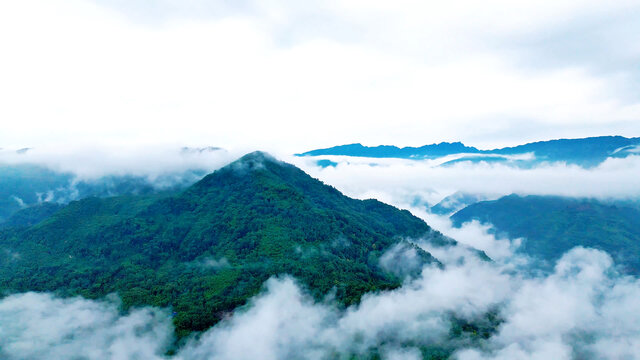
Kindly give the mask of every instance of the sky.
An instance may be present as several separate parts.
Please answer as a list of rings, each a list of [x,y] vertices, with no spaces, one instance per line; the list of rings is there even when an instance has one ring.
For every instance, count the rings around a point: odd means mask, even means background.
[[[606,135],[640,136],[640,67],[640,1],[557,1],[457,0],[442,2],[407,0],[294,1],[271,0],[211,1],[197,0],[25,0],[0,2],[0,148],[84,146],[88,145],[139,146],[166,144],[181,146],[220,146],[228,149],[247,148],[290,153],[347,143],[417,146],[442,141],[462,141],[469,145],[490,148],[538,140]]]

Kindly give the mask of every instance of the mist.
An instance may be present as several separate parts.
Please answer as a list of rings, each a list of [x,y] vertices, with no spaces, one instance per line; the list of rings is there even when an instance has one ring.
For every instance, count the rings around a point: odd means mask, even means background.
[[[568,165],[564,163],[547,163],[531,168],[524,169],[496,163],[459,163],[445,167],[440,166],[442,159],[428,160],[379,159],[328,156],[324,157],[336,162],[338,166],[322,168],[316,165],[317,158],[293,157],[287,160],[302,168],[313,176],[336,187],[349,196],[360,198],[375,198],[404,208],[417,202],[432,206],[447,196],[459,191],[474,194],[488,194],[497,197],[514,193],[529,195],[551,195],[608,199],[623,199],[640,197],[640,187],[637,180],[640,169],[640,156],[629,156],[625,158],[610,158],[595,167],[586,169],[576,165]]]
[[[15,149],[0,149],[0,164],[12,165],[25,164],[38,165],[56,172],[73,174],[80,180],[93,180],[107,176],[137,176],[146,177],[152,180],[164,174],[179,173],[191,170],[201,170],[210,172],[230,162],[243,154],[242,150],[228,150],[211,146],[195,147],[161,144],[138,146],[74,145],[49,147],[45,146],[19,151]]]
[[[46,202],[63,204],[91,196],[105,197],[129,194],[140,195],[163,191],[174,191],[183,189],[193,184],[209,173],[225,165],[241,155],[237,152],[214,147],[191,147],[168,145],[107,147],[109,146],[75,146],[71,145],[66,147],[22,149],[0,149],[0,222],[7,219],[17,211],[26,207]]]
[[[170,309],[143,308],[120,312],[114,296],[98,301],[79,298],[61,299],[49,294],[26,293],[10,295],[0,301],[0,354],[6,359],[21,359],[46,354],[65,358],[73,354],[84,354],[91,359],[283,359],[323,359],[376,352],[384,359],[419,358],[425,348],[437,346],[448,337],[453,317],[472,320],[481,319],[492,310],[502,320],[495,333],[484,339],[472,339],[464,336],[455,342],[452,357],[458,359],[513,359],[636,358],[640,355],[640,306],[636,301],[640,293],[640,282],[637,278],[620,275],[615,271],[611,257],[601,251],[577,247],[565,254],[549,274],[532,276],[513,270],[511,263],[527,261],[514,254],[492,262],[481,260],[465,246],[443,249],[449,255],[442,258],[446,267],[425,266],[417,279],[407,279],[399,289],[365,295],[359,305],[341,309],[329,295],[324,301],[317,302],[292,278],[285,275],[273,278],[265,283],[263,292],[206,332],[190,338],[172,355],[165,354],[171,347]],[[428,242],[415,241],[429,250]]]

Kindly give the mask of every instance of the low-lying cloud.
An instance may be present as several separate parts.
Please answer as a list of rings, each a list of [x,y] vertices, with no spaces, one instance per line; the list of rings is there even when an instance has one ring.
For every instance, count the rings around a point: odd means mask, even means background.
[[[239,157],[242,153],[211,147],[191,148],[172,146],[150,146],[142,148],[122,147],[118,148],[101,146],[73,148],[36,148],[23,152],[8,149],[0,150],[0,220],[9,216],[14,212],[22,208],[43,202],[65,203],[91,196],[113,196],[125,194],[143,194],[157,191],[182,189],[196,182],[209,173],[225,165]]]
[[[94,301],[81,298],[60,299],[49,294],[26,293],[7,296],[0,301],[0,357],[4,359],[70,359],[75,358],[98,359],[160,359],[172,338],[172,331],[170,319],[166,311],[153,308],[136,309],[123,316],[119,311],[119,304],[116,300],[106,301]]]
[[[212,171],[243,155],[241,151],[233,151],[212,147],[194,148],[166,145],[149,145],[140,147],[132,146],[72,146],[66,147],[62,146],[48,147],[44,146],[31,149],[23,153],[19,153],[11,149],[0,149],[0,164],[12,165],[23,164],[38,165],[57,172],[74,174],[79,180],[93,180],[107,176],[135,176],[146,177],[153,180],[166,175],[183,173],[189,170],[199,170]]]
[[[578,247],[565,254],[548,275],[531,276],[515,271],[504,261],[484,262],[465,247],[448,248],[451,257],[442,259],[447,267],[426,266],[418,278],[406,280],[403,286],[395,290],[365,295],[359,305],[341,309],[329,298],[320,302],[313,300],[293,278],[286,276],[273,278],[266,282],[264,291],[232,315],[198,337],[190,338],[171,355],[165,355],[171,344],[170,311],[151,308],[135,309],[123,314],[118,311],[118,303],[112,300],[95,301],[79,298],[61,299],[49,294],[26,293],[10,295],[0,301],[0,356],[10,359],[36,358],[40,356],[69,359],[74,355],[84,355],[92,359],[323,359],[375,352],[384,359],[421,358],[421,348],[439,345],[448,340],[452,317],[480,321],[489,311],[495,311],[502,322],[491,337],[480,341],[463,336],[450,342],[457,348],[451,357],[463,360],[488,359],[562,359],[639,358],[640,350],[640,280],[616,273],[610,256],[601,251]]]
[[[339,164],[334,167],[321,168],[316,165],[317,158],[293,158],[287,159],[317,178],[336,187],[348,195],[359,198],[372,197],[402,207],[418,202],[434,205],[445,197],[459,191],[472,194],[506,195],[513,193],[532,195],[554,195],[576,197],[617,198],[640,197],[640,187],[637,180],[640,169],[640,156],[629,156],[625,158],[610,158],[594,168],[586,169],[576,165],[569,165],[562,163],[551,163],[528,169],[519,168],[497,163],[459,163],[446,167],[439,166],[440,160],[373,159],[333,156],[328,158]]]

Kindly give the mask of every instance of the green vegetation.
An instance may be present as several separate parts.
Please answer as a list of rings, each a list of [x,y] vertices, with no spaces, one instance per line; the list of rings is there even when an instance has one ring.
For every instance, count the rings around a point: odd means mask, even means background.
[[[373,200],[360,201],[346,197],[335,189],[312,178],[299,169],[257,151],[205,177],[194,185],[179,193],[132,195],[107,198],[89,198],[71,203],[51,216],[31,227],[14,227],[0,231],[0,291],[54,291],[63,296],[80,295],[90,298],[98,298],[114,292],[121,296],[125,307],[145,305],[171,306],[174,312],[174,321],[179,336],[208,328],[260,290],[264,280],[279,274],[291,274],[307,286],[317,299],[333,291],[343,305],[358,302],[363,293],[398,287],[402,280],[379,267],[379,257],[391,246],[405,237],[418,237],[427,233],[436,240],[449,241],[410,213]],[[438,262],[427,253],[426,262]]]
[[[26,227],[35,225],[53,214],[62,208],[63,206],[56,203],[45,202],[22,209],[16,212],[4,222],[0,222],[0,229],[16,227]]]
[[[491,223],[499,235],[503,234],[511,238],[525,238],[520,251],[552,262],[560,257],[563,253],[576,246],[592,247],[603,250],[611,254],[617,263],[623,265],[625,271],[635,274],[640,274],[640,210],[629,203],[609,204],[594,200],[544,196],[525,196],[510,195],[494,201],[482,201],[464,208],[451,217],[455,226],[459,226],[463,223],[475,219],[483,223]]]

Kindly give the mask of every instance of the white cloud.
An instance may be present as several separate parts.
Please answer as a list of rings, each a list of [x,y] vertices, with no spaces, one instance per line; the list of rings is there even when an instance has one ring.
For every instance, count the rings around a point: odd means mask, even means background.
[[[0,140],[5,147],[74,143],[144,144],[174,142],[232,147],[250,144],[269,150],[293,151],[356,140],[371,143],[420,144],[447,139],[494,143],[506,140],[487,136],[510,134],[509,142],[545,137],[594,135],[615,132],[631,135],[640,132],[636,120],[640,112],[636,98],[629,99],[628,84],[636,68],[621,66],[609,72],[594,72],[589,53],[580,61],[566,61],[557,66],[534,71],[523,69],[512,53],[526,53],[503,38],[519,34],[558,34],[568,19],[591,24],[591,18],[606,13],[606,24],[615,24],[625,13],[638,7],[637,2],[615,4],[569,1],[540,3],[495,1],[479,4],[468,0],[444,4],[405,1],[391,5],[380,2],[310,2],[303,6],[279,1],[245,3],[221,15],[211,6],[212,16],[185,16],[193,9],[210,9],[204,2],[161,2],[152,9],[169,9],[168,16],[158,23],[139,22],[126,15],[128,7],[120,2],[106,6],[83,0],[61,1],[27,0],[0,4],[0,42],[6,55],[0,59],[0,89],[2,128]],[[538,124],[525,134],[513,128]],[[638,58],[626,51],[623,57]],[[141,2],[142,9],[153,5]],[[624,48],[637,49],[627,43]]]
[[[0,150],[0,164],[31,164],[40,165],[60,172],[71,173],[77,176],[77,180],[90,180],[111,175],[129,175],[147,177],[152,181],[162,182],[161,176],[188,176],[185,172],[189,170],[201,170],[210,172],[227,164],[245,154],[237,151],[229,151],[222,149],[185,150],[179,146],[164,145],[134,146],[106,146],[102,145],[86,146],[67,145],[58,147],[45,146],[32,149],[25,153],[19,154],[10,150]]]
[[[135,310],[126,315],[121,315],[118,310],[119,304],[113,302],[95,301],[80,298],[60,299],[48,294],[26,293],[8,296],[0,301],[0,357],[7,359],[34,359],[38,358],[69,359],[81,355],[89,359],[161,359],[172,337],[172,329],[167,313],[159,310],[150,308]]]
[[[439,167],[440,160],[419,161],[398,159],[377,159],[336,157],[327,157],[339,164],[335,167],[320,168],[315,163],[316,159],[291,157],[287,160],[302,168],[314,177],[334,186],[349,196],[360,198],[374,198],[404,208],[426,204],[434,205],[445,197],[458,191],[474,194],[506,195],[513,193],[536,195],[555,195],[576,197],[617,198],[640,197],[640,189],[637,180],[637,175],[640,171],[640,156],[630,156],[623,158],[611,158],[596,167],[587,169],[574,165],[554,163],[529,169],[518,168],[500,164],[480,163],[459,163],[449,167]]]
[[[293,358],[299,354],[308,353],[310,358],[314,358],[313,354],[315,350],[313,344],[318,340],[317,336],[322,330],[324,323],[331,314],[330,309],[313,303],[289,277],[281,280],[270,279],[266,285],[267,293],[251,302],[251,307],[246,311],[241,311],[231,318],[203,335],[200,339],[190,342],[180,353],[180,357],[186,359],[254,359],[258,358],[271,360]]]
[[[614,278],[608,273],[613,262],[608,255],[599,251],[577,248],[569,252],[558,261],[555,272],[546,278],[526,280],[510,301],[504,312],[506,319],[498,334],[490,339],[489,346],[491,355],[483,354],[478,350],[470,350],[460,353],[459,359],[521,359],[540,358],[569,359],[580,353],[589,358],[637,358],[640,354],[637,346],[640,333],[636,317],[640,305],[635,297],[640,289],[640,282],[633,277]],[[623,316],[631,316],[621,322]]]
[[[176,359],[283,359],[290,358],[323,359],[340,354],[361,353],[376,349],[387,359],[421,358],[415,346],[440,343],[448,334],[448,313],[472,320],[495,308],[503,321],[496,333],[479,344],[462,341],[463,349],[455,353],[457,359],[571,359],[577,354],[590,358],[638,358],[640,281],[636,278],[619,276],[613,271],[611,258],[606,253],[577,247],[564,255],[549,275],[533,277],[515,272],[497,263],[479,261],[467,253],[465,262],[451,261],[444,270],[426,266],[420,278],[407,282],[399,289],[365,296],[360,304],[341,311],[330,302],[315,302],[289,277],[268,280],[264,292],[230,317],[177,350]],[[168,313],[152,309],[139,309],[123,314],[118,312],[117,303],[76,298],[60,299],[44,294],[27,293],[12,295],[0,300],[0,314],[5,321],[0,322],[0,355],[9,359],[41,357],[67,358],[74,354],[85,354],[92,359],[162,358],[170,343],[171,326]]]

